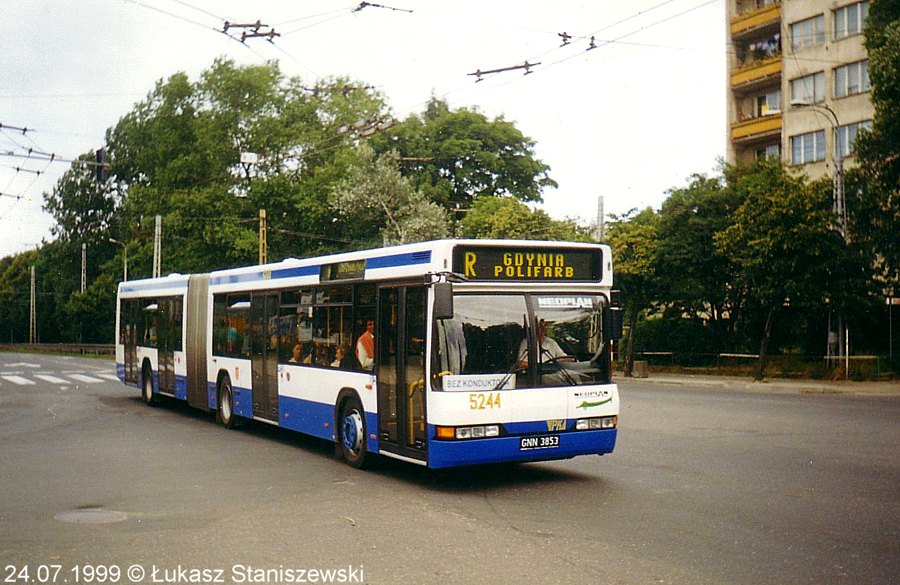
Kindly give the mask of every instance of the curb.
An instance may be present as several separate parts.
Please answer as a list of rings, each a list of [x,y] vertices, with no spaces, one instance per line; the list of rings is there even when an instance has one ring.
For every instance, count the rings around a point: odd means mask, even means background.
[[[762,393],[863,395],[870,396],[900,396],[900,381],[872,382],[833,382],[774,380],[756,382],[745,378],[680,375],[666,375],[654,375],[644,378],[625,378],[618,375],[614,380],[617,384],[636,385],[652,385],[691,386],[709,389]]]

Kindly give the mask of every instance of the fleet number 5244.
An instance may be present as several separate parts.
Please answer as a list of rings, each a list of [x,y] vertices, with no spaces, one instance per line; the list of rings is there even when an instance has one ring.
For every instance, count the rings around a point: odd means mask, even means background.
[[[499,409],[501,406],[501,393],[474,393],[469,395],[470,407],[471,410]]]

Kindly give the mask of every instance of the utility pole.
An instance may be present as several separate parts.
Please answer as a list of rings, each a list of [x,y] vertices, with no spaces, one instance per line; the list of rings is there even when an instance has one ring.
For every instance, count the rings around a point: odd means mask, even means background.
[[[36,285],[35,266],[32,265],[30,271],[30,312],[29,335],[29,343],[33,344],[37,342],[37,330],[36,307]]]
[[[599,242],[603,242],[605,238],[604,208],[604,198],[601,194],[598,198],[598,203],[597,220],[595,234],[595,239]]]
[[[267,263],[267,222],[266,209],[262,208],[259,211],[259,264],[261,265]]]
[[[81,271],[81,293],[84,293],[86,289],[86,244],[82,242],[82,246]]]
[[[154,245],[153,268],[153,276],[156,278],[160,277],[161,271],[161,215],[155,215],[155,222]]]

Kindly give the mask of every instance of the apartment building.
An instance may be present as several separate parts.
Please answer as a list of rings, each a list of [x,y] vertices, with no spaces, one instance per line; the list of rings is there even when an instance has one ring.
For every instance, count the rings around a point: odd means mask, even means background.
[[[799,167],[813,179],[833,174],[836,161],[853,164],[852,144],[859,129],[871,125],[873,116],[867,58],[862,31],[869,6],[869,0],[727,0],[726,16],[730,43],[727,110],[729,134],[726,159],[732,163],[745,163],[762,156],[777,156],[788,165]]]

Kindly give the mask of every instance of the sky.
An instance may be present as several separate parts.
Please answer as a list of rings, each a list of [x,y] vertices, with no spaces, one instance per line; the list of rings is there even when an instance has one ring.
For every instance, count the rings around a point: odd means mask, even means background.
[[[536,144],[535,152],[559,187],[545,190],[540,208],[556,219],[573,218],[584,224],[595,222],[601,195],[605,214],[622,214],[633,208],[659,207],[670,189],[682,187],[693,173],[715,173],[726,144],[725,85],[726,67],[725,0],[387,0],[377,3],[331,0],[3,0],[0,5],[0,189],[0,258],[34,248],[52,239],[53,218],[43,211],[44,193],[51,191],[70,165],[34,153],[52,153],[55,159],[70,160],[103,146],[105,133],[147,96],[157,81],[184,71],[194,80],[220,56],[245,66],[277,59],[284,75],[310,82],[346,75],[381,91],[397,119],[421,113],[432,95],[447,101],[452,109],[465,107],[508,120]],[[251,23],[258,21],[281,35],[273,39],[251,38],[242,43],[222,33],[224,22]],[[527,63],[531,67],[483,75],[479,83],[472,72],[520,67]]]

